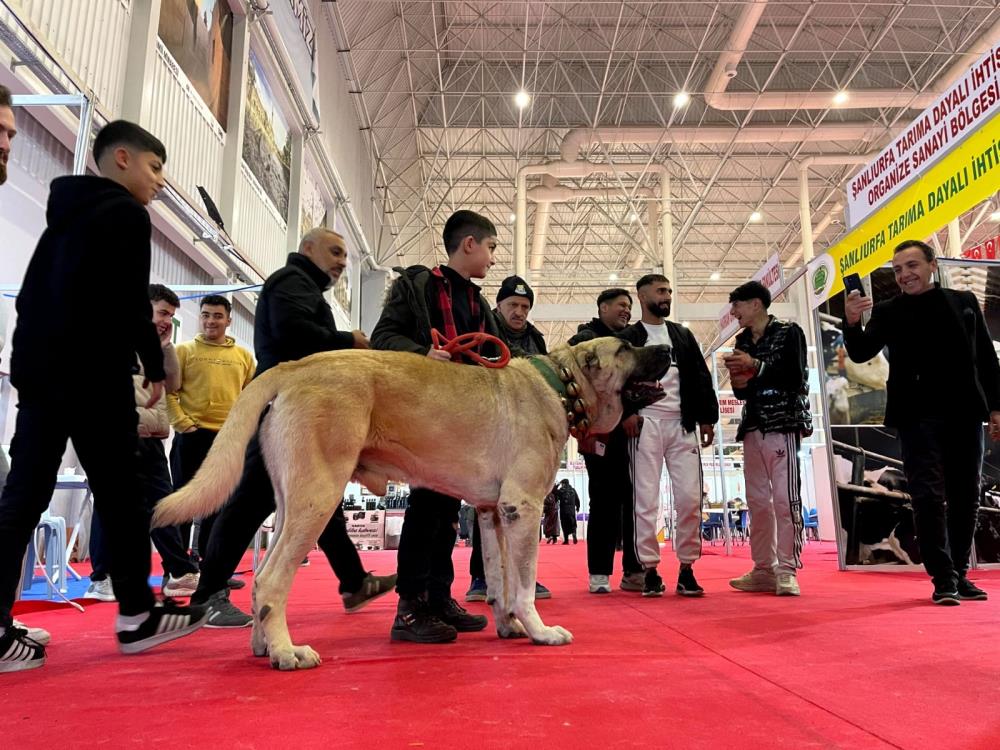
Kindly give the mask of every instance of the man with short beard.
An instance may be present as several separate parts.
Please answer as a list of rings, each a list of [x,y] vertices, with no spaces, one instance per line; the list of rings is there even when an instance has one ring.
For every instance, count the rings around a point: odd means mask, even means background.
[[[718,419],[718,403],[710,375],[697,340],[687,328],[666,320],[671,311],[672,291],[669,280],[661,274],[649,274],[639,279],[636,285],[642,311],[642,320],[624,331],[621,336],[635,346],[666,344],[672,347],[672,365],[661,382],[666,397],[622,420],[623,429],[632,439],[632,473],[634,488],[634,537],[630,540],[644,569],[643,597],[662,596],[665,587],[657,571],[660,555],[657,534],[660,518],[660,480],[664,463],[667,467],[676,516],[673,544],[680,566],[675,592],[679,595],[693,597],[705,594],[694,577],[692,565],[701,556],[701,523],[703,483],[700,448],[711,446],[714,439],[714,425]]]
[[[11,93],[8,88],[0,85],[0,185],[5,184],[7,177],[7,164],[11,148],[11,142],[16,134],[15,120],[13,110]]]

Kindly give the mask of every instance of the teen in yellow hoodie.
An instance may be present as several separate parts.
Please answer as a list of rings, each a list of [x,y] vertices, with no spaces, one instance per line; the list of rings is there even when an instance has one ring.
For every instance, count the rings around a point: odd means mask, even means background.
[[[177,345],[176,351],[180,367],[180,388],[167,396],[170,420],[175,432],[171,455],[171,467],[175,491],[185,485],[196,473],[239,395],[252,379],[255,367],[252,354],[246,349],[237,345],[234,338],[225,333],[231,323],[231,302],[221,295],[210,295],[203,298],[200,305],[200,333],[192,340]],[[204,550],[214,517],[201,519],[198,548]]]

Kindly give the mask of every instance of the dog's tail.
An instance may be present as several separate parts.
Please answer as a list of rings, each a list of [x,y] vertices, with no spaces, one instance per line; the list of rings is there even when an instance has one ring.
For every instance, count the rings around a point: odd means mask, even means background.
[[[156,506],[152,522],[153,528],[173,525],[212,514],[224,505],[236,487],[241,476],[247,446],[258,427],[261,414],[280,389],[284,368],[278,367],[255,379],[241,394],[234,404],[224,424],[200,468],[190,482],[176,492],[162,499]]]

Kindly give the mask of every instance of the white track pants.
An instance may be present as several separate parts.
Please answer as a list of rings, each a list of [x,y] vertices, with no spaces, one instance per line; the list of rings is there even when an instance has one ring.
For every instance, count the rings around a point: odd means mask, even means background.
[[[644,568],[655,568],[660,560],[660,552],[656,534],[661,521],[660,480],[664,462],[666,463],[677,521],[674,537],[674,549],[680,563],[692,563],[701,556],[701,523],[703,482],[698,431],[685,432],[679,419],[658,419],[646,417],[639,438],[630,442],[631,462],[633,483],[634,545],[637,558]]]
[[[803,539],[803,522],[800,489],[799,456],[800,436],[796,433],[762,433],[755,429],[744,437],[744,470],[748,505],[750,513],[750,530],[751,552],[755,568],[780,573],[793,573],[802,566],[800,557]]]

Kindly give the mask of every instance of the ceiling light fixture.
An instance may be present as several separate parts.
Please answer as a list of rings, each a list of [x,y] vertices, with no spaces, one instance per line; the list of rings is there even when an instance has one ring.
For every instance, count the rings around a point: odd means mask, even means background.
[[[996,222],[1000,222],[1000,211],[993,211],[989,216],[990,221]]]
[[[710,273],[710,280],[714,281],[718,281],[721,277],[721,273],[717,271]]]
[[[841,105],[847,102],[849,96],[848,92],[844,90],[839,90],[833,97],[833,103],[836,105]]]
[[[638,217],[639,218],[637,213],[633,211],[630,215],[630,219],[633,223],[634,222],[638,221]]]
[[[611,272],[608,277],[609,281],[614,282],[618,281],[619,278],[617,273]]]
[[[517,92],[514,97],[514,102],[517,107],[521,109],[527,107],[530,102],[530,96],[526,91],[522,89]]]
[[[512,212],[509,216],[509,222],[513,224],[516,220],[516,215]]]
[[[690,95],[683,90],[674,95],[673,101],[673,105],[675,108],[679,108],[683,107],[689,103],[690,99]]]
[[[755,210],[750,214],[749,221],[755,223],[762,221],[762,215],[760,211]]]

